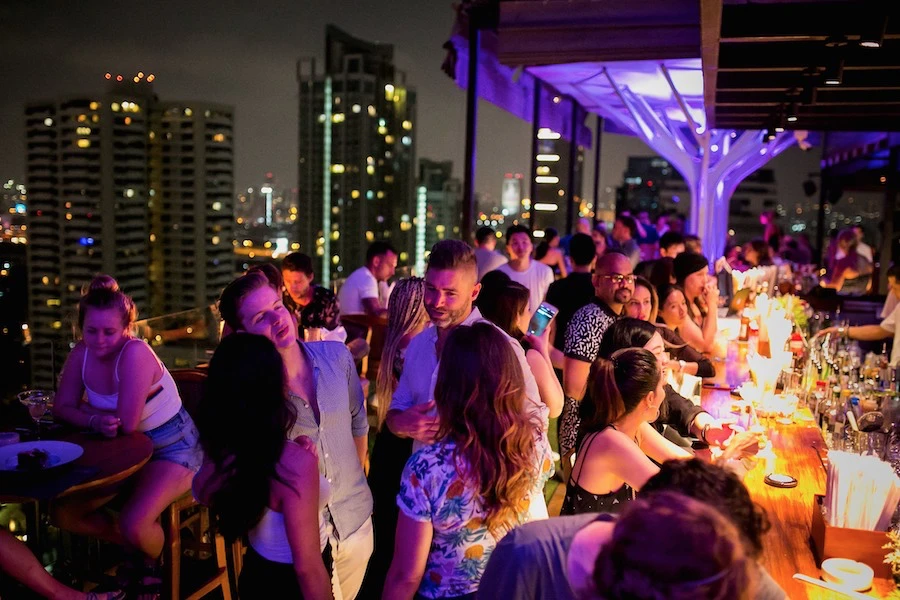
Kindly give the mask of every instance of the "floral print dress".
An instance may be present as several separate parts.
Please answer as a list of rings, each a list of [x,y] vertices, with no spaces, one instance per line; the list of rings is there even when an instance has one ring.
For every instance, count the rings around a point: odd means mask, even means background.
[[[447,439],[422,448],[413,454],[405,467],[397,500],[400,511],[413,520],[433,523],[433,537],[424,575],[418,591],[419,596],[433,599],[466,595],[476,591],[490,555],[502,536],[493,536],[483,523],[484,511],[475,489],[460,477],[454,457],[455,443]],[[540,476],[535,493],[539,493],[550,474],[552,458],[538,445]],[[527,519],[528,507],[526,501],[520,510],[520,523]]]

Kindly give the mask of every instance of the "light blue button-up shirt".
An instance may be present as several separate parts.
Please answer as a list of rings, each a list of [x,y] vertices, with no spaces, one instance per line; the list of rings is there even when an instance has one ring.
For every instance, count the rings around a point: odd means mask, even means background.
[[[352,357],[344,344],[337,342],[314,342],[300,344],[313,369],[317,402],[320,414],[318,423],[309,403],[291,395],[298,416],[289,434],[291,440],[300,435],[306,435],[316,444],[320,471],[331,485],[331,498],[326,507],[332,521],[338,539],[344,539],[359,529],[372,514],[373,501],[353,438],[366,436],[369,428],[366,411],[366,403]]]

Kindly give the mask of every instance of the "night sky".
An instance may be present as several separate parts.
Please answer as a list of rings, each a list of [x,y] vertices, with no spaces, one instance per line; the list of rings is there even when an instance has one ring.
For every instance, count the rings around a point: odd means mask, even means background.
[[[351,2],[347,0],[239,2],[229,1],[73,2],[38,0],[10,0],[0,3],[0,75],[3,85],[0,103],[0,178],[21,180],[24,175],[24,102],[63,95],[99,93],[105,87],[104,73],[156,73],[155,90],[162,100],[203,100],[236,106],[235,188],[259,185],[266,171],[273,171],[281,185],[296,186],[297,109],[296,59],[302,56],[324,57],[324,27],[330,22],[363,39],[394,44],[396,62],[418,93],[417,157],[454,161],[455,175],[462,177],[465,139],[465,94],[439,69],[445,53],[441,46],[449,34],[454,15],[450,2],[433,1]],[[480,111],[477,191],[499,197],[503,173],[529,170],[530,125],[484,102]],[[620,183],[627,156],[652,154],[639,140],[606,135],[601,170],[601,192]],[[800,193],[799,185],[816,166],[817,148],[806,154],[792,148],[775,161],[781,199],[786,201]],[[590,194],[592,170],[587,168],[584,191]]]

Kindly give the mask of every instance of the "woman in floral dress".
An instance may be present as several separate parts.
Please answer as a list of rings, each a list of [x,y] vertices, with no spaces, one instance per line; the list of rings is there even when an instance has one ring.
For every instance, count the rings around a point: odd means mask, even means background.
[[[406,465],[397,499],[400,510],[396,536],[397,543],[383,598],[388,599],[435,598],[473,598],[492,550],[507,532],[525,520],[530,500],[550,473],[551,457],[537,441],[543,427],[529,418],[523,407],[525,396],[522,371],[507,339],[491,324],[481,323],[456,328],[448,338],[442,353],[434,394],[441,425],[437,442],[414,453]]]

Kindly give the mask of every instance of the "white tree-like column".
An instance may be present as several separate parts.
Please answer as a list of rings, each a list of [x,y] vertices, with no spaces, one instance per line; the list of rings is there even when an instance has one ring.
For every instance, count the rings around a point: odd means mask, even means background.
[[[607,69],[603,69],[602,74],[607,78],[622,106],[600,101],[599,112],[633,133],[667,160],[682,174],[691,193],[691,209],[688,224],[689,230],[701,238],[705,254],[712,263],[723,255],[727,237],[730,199],[740,182],[797,141],[805,143],[806,131],[786,132],[772,129],[773,136],[758,130],[707,129],[696,123],[687,104],[675,86],[665,66],[659,65],[661,70],[685,118],[683,122],[672,120],[664,110],[655,110],[639,95],[634,93],[626,86],[619,86]]]

